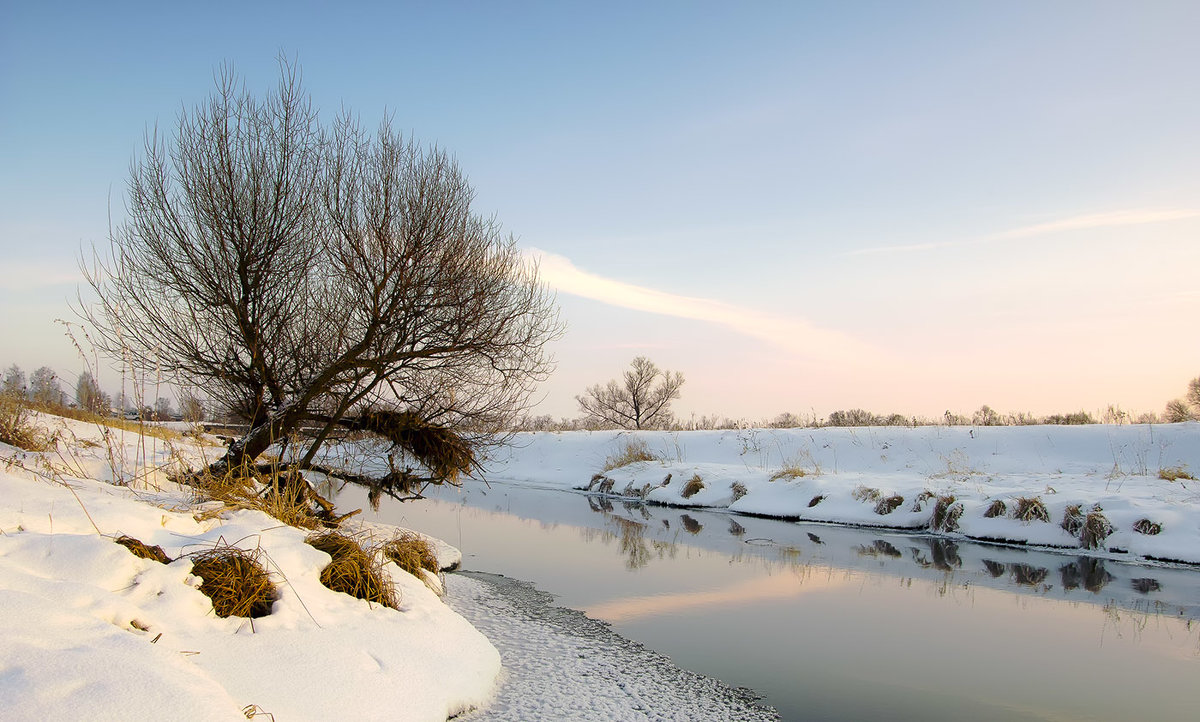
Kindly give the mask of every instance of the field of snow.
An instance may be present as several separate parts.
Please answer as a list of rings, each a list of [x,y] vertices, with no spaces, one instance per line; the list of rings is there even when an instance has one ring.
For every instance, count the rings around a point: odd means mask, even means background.
[[[208,518],[190,501],[189,492],[167,482],[161,472],[139,473],[169,461],[170,455],[198,453],[200,449],[182,441],[172,444],[131,434],[106,442],[94,425],[50,419],[70,441],[59,441],[59,452],[33,454],[0,443],[0,714],[4,720],[132,719],[243,720],[256,713],[276,719],[374,719],[441,720],[490,700],[500,669],[500,656],[492,644],[421,581],[390,563],[386,566],[402,599],[398,611],[328,590],[318,579],[330,556],[304,543],[306,533],[257,511],[229,511]],[[254,620],[216,617],[186,555],[219,544],[260,550],[267,567],[282,584],[271,614]],[[113,541],[122,533],[161,547],[174,561],[166,565],[138,557]],[[123,486],[101,481],[128,474],[135,478]],[[442,563],[457,561],[456,551],[441,547]],[[392,534],[376,526],[363,533]],[[109,464],[110,447],[120,460]]]
[[[577,432],[524,434],[490,466],[488,478],[542,486],[589,490],[658,504],[726,509],[735,513],[861,526],[928,530],[949,536],[1057,548],[1127,560],[1167,561],[1200,564],[1200,482],[1177,474],[1200,474],[1200,422],[1165,425],[1076,426],[760,429],[701,432]],[[633,444],[657,458],[605,470],[608,462]]]

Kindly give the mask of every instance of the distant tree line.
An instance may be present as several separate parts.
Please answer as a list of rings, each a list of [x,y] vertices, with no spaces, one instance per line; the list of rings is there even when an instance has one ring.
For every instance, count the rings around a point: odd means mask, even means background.
[[[169,397],[159,396],[153,404],[141,403],[123,393],[114,397],[104,391],[91,372],[84,370],[78,376],[71,396],[63,387],[63,379],[50,367],[43,365],[27,376],[18,364],[12,364],[4,370],[0,383],[0,393],[10,398],[17,398],[47,409],[77,409],[102,416],[119,416],[134,417],[149,421],[181,420],[195,422],[203,421],[209,415],[202,399],[192,392],[186,390],[179,393],[177,410]]]

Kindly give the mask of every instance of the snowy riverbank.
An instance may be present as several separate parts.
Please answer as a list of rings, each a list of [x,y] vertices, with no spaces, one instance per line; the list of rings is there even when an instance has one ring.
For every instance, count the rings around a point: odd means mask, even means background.
[[[518,483],[590,490],[658,504],[726,509],[735,513],[874,527],[929,530],[946,536],[1057,548],[1122,559],[1200,563],[1200,482],[1186,477],[1200,473],[1200,422],[1154,426],[888,427],[800,429],[759,429],[701,432],[583,432],[519,434],[515,445],[491,465],[489,477]],[[605,470],[606,464],[626,451],[631,442],[657,457]]]

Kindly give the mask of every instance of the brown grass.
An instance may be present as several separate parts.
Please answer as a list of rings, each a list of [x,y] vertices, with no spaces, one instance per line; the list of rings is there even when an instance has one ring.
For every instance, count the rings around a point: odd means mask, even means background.
[[[861,502],[877,502],[882,498],[882,494],[878,489],[859,485],[852,490],[852,497]]]
[[[904,497],[899,495],[892,495],[879,500],[874,509],[875,513],[881,515],[886,515],[891,513],[901,506],[904,501]]]
[[[681,491],[681,496],[686,499],[690,498],[705,488],[705,485],[698,474],[692,476]]]
[[[1195,476],[1190,473],[1185,467],[1179,466],[1175,467],[1159,469],[1158,476],[1161,479],[1173,482],[1180,479],[1189,480],[1195,480]]]
[[[986,518],[1002,517],[1006,515],[1007,511],[1007,507],[1004,501],[997,499],[991,502],[985,511],[983,516]]]
[[[651,453],[646,442],[640,439],[628,439],[623,447],[606,458],[602,471],[606,472],[638,462],[650,462],[660,460]]]
[[[182,434],[172,429],[146,422],[128,420],[122,417],[112,417],[84,409],[65,406],[41,404],[30,402],[30,407],[41,412],[92,424],[99,425],[158,438],[165,441],[175,441],[182,438]]]
[[[819,494],[812,497],[809,502],[807,506],[810,508],[817,506],[820,503],[827,497],[823,494]]]
[[[196,491],[199,501],[217,500],[230,509],[251,509],[261,511],[285,524],[311,530],[327,525],[332,516],[332,508],[327,509],[313,500],[310,487],[300,474],[294,470],[278,469],[263,471],[252,465],[230,469],[222,478],[203,474],[194,479],[191,485]]]
[[[357,420],[357,427],[381,435],[407,451],[431,472],[434,477],[454,482],[462,474],[469,474],[476,466],[476,458],[470,444],[465,438],[451,429],[427,421],[414,412],[379,410],[366,413]]]
[[[1162,524],[1153,522],[1146,518],[1142,518],[1134,522],[1132,527],[1135,532],[1146,535],[1156,535],[1162,532]]]
[[[1081,543],[1084,548],[1095,549],[1103,547],[1105,539],[1115,530],[1101,511],[1094,510],[1087,514],[1080,534]]]
[[[743,497],[748,493],[748,489],[743,483],[734,481],[731,485],[731,491],[732,501],[736,501]]]
[[[413,532],[401,532],[400,536],[384,544],[382,550],[384,558],[393,562],[402,569],[417,577],[422,578],[421,569],[436,574],[441,571],[438,559],[431,546],[425,538]]]
[[[268,573],[259,560],[260,551],[251,552],[232,546],[223,545],[192,554],[193,574],[204,579],[199,590],[211,599],[215,613],[222,618],[233,616],[256,618],[270,614],[273,603],[278,597],[278,592]]]
[[[1081,506],[1077,504],[1067,505],[1060,526],[1071,535],[1078,537],[1083,529],[1085,522],[1085,517],[1081,510]]]
[[[0,442],[28,451],[37,452],[47,451],[53,448],[56,438],[34,425],[28,402],[6,395],[0,395]]]
[[[808,475],[808,471],[804,468],[796,464],[792,464],[784,467],[776,471],[769,477],[769,481],[773,482],[781,480],[791,480],[804,477]]]
[[[958,521],[963,511],[962,503],[957,503],[954,495],[944,495],[937,497],[931,517],[930,528],[935,531],[952,532],[958,530]]]
[[[353,538],[335,530],[311,535],[305,541],[313,547],[330,555],[332,561],[321,570],[320,577],[322,584],[331,590],[348,594],[354,597],[396,609],[399,603],[394,587],[374,555]]]
[[[149,559],[164,564],[168,564],[172,561],[165,553],[161,546],[150,546],[137,539],[122,534],[113,541],[118,544],[125,547],[132,553],[140,558]]]
[[[1045,505],[1039,497],[1018,497],[1015,501],[1016,507],[1013,513],[1015,519],[1027,523],[1034,521],[1046,522],[1050,522],[1049,514]]]

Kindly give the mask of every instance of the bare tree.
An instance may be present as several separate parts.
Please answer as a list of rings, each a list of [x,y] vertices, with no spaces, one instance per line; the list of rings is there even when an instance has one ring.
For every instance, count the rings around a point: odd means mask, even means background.
[[[107,413],[111,402],[108,396],[103,392],[93,376],[89,371],[84,371],[79,377],[76,385],[75,396],[78,407],[96,413]]]
[[[205,420],[206,412],[203,400],[193,391],[185,389],[180,393],[179,400],[179,405],[180,413],[184,421],[191,423],[198,423]]]
[[[64,400],[64,395],[61,389],[56,373],[50,368],[46,366],[42,366],[34,371],[30,378],[30,388],[29,392],[31,400],[38,403],[50,405],[61,405]]]
[[[670,402],[680,397],[680,388],[685,381],[681,373],[658,369],[654,363],[644,356],[639,356],[632,361],[630,369],[624,372],[622,380],[611,380],[605,385],[598,384],[587,388],[585,394],[575,397],[585,416],[591,419],[629,429],[651,429],[668,425],[671,419]]]
[[[6,395],[22,398],[26,397],[27,389],[25,374],[17,364],[12,364],[5,372],[1,392]]]
[[[222,72],[211,100],[182,115],[170,147],[153,134],[147,138],[144,158],[133,164],[128,192],[128,220],[112,234],[112,256],[88,273],[99,302],[84,313],[98,330],[98,347],[147,373],[158,369],[182,385],[203,388],[214,402],[249,420],[250,428],[209,471],[218,474],[254,459],[301,424],[320,426],[297,455],[299,465],[310,465],[329,434],[338,426],[398,432],[376,413],[385,408],[411,432],[413,422],[459,433],[468,450],[480,450],[524,408],[534,385],[552,369],[545,346],[559,331],[556,305],[536,272],[495,222],[472,213],[473,191],[451,156],[400,137],[386,121],[369,134],[347,113],[328,128],[321,127],[293,69],[283,63],[279,88],[261,101],[239,88],[231,71]],[[391,435],[403,449],[407,437]]]

